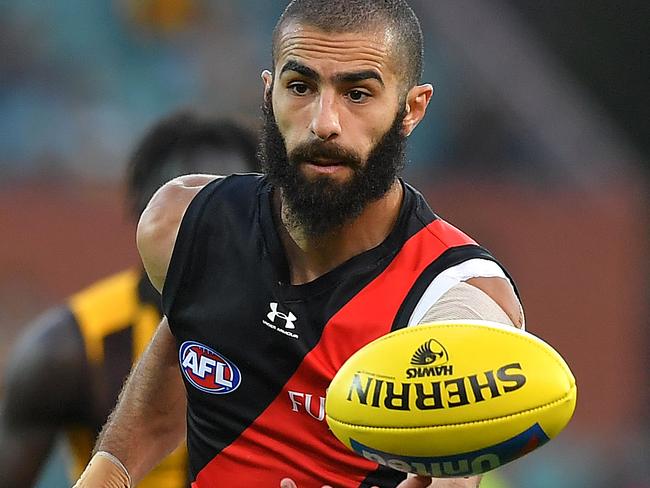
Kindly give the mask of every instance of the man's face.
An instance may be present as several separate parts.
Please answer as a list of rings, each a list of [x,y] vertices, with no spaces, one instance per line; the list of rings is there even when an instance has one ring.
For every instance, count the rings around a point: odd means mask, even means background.
[[[368,202],[378,199],[389,189],[402,165],[405,135],[402,123],[405,113],[402,89],[388,52],[390,40],[386,31],[334,34],[298,24],[289,24],[279,37],[274,79],[266,73],[265,128],[262,141],[266,170],[273,182],[282,188],[291,214],[308,233],[320,234],[336,228],[360,213]]]

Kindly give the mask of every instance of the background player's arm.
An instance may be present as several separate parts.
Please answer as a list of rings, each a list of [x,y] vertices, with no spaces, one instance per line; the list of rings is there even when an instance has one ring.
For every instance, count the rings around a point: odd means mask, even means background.
[[[72,313],[65,306],[48,312],[27,328],[27,333],[20,339],[7,364],[4,381],[4,394],[0,403],[0,471],[3,485],[27,487],[33,485],[61,430],[74,425],[91,425],[88,413],[92,410],[90,381],[83,342]]]

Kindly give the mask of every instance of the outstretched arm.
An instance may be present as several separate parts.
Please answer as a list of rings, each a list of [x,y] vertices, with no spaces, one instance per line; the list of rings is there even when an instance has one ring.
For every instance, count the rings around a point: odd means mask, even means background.
[[[464,319],[476,319],[487,320],[522,328],[524,324],[523,310],[511,286],[505,279],[496,277],[472,278],[453,287],[436,302],[427,312],[420,323],[424,323],[439,320]],[[474,476],[463,478],[434,479],[427,477],[410,475],[398,488],[475,488],[480,486],[481,476]]]
[[[510,325],[522,328],[524,324],[523,310],[509,282],[502,278],[494,277],[481,277],[469,279],[454,286],[437,301],[427,312],[420,323],[424,323],[442,320],[465,319],[481,319]],[[397,488],[478,488],[481,481],[481,476],[474,476],[463,478],[433,478],[425,476],[409,475],[407,479],[400,483]],[[293,480],[286,478],[280,482],[280,488],[302,488],[297,486]],[[326,485],[321,488],[334,488]]]
[[[27,327],[26,332],[13,351],[7,365],[4,381],[4,395],[0,401],[0,471],[3,485],[28,487],[33,485],[45,460],[49,455],[57,435],[65,427],[75,424],[91,424],[90,383],[82,339],[71,312],[64,306],[48,312]]]

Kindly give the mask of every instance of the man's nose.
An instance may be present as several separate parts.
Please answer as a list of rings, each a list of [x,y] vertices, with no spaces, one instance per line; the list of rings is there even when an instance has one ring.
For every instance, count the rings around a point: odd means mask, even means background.
[[[340,135],[341,130],[336,97],[333,93],[322,92],[315,107],[310,127],[311,132],[322,141],[328,141]]]

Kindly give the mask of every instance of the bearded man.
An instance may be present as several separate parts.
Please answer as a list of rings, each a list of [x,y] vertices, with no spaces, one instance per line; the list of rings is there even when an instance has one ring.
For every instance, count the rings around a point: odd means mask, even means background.
[[[193,487],[365,487],[478,486],[479,478],[438,479],[406,474],[380,466],[347,450],[329,431],[324,420],[324,396],[329,383],[345,360],[367,343],[391,331],[435,319],[480,318],[523,327],[522,311],[512,281],[493,257],[470,238],[435,215],[418,192],[397,176],[404,163],[405,141],[424,116],[434,88],[420,82],[422,66],[422,34],[416,16],[404,0],[295,0],[285,9],[273,33],[273,70],[264,72],[264,127],[261,150],[266,175],[191,175],[171,181],[155,194],[140,220],[136,240],[151,282],[162,292],[165,315],[152,342],[124,389],[121,399],[98,441],[97,454],[76,486],[126,486],[139,480],[158,459],[187,436]]]

